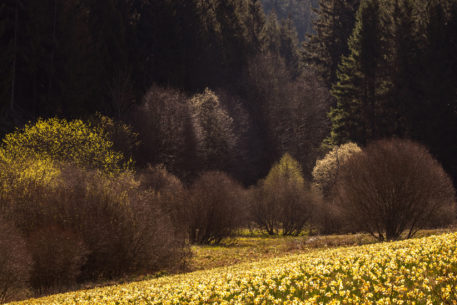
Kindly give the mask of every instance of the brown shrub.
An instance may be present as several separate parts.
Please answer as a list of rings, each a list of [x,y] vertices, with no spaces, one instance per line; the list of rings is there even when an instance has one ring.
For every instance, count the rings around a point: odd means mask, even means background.
[[[204,244],[219,243],[223,238],[230,237],[239,226],[242,221],[244,213],[243,209],[244,197],[243,190],[240,185],[221,172],[206,172],[199,177],[193,184],[188,191],[187,203],[185,209],[188,219],[188,231],[190,242]]]
[[[28,245],[34,256],[34,266],[33,283],[38,292],[63,289],[72,284],[76,278],[80,281],[116,278],[126,274],[157,271],[178,266],[187,252],[184,234],[174,226],[172,218],[162,206],[161,198],[157,193],[140,188],[132,173],[128,172],[109,176],[102,172],[82,169],[62,164],[51,178],[42,179],[42,174],[25,179],[6,175],[2,175],[2,186],[8,186],[0,189],[1,210],[17,227],[24,236],[28,236]]]
[[[84,264],[88,253],[83,241],[75,234],[68,230],[63,229],[56,226],[49,226],[37,230],[28,237],[28,248],[33,258],[33,269],[31,275],[30,284],[37,294],[41,294],[51,292],[56,292],[74,286]]]
[[[31,266],[31,258],[29,254],[24,240],[18,230],[15,229],[11,224],[0,218],[0,303],[2,303],[13,299],[17,297],[17,293],[26,287],[30,276]]]
[[[138,179],[140,183],[140,188],[145,191],[154,193],[159,202],[161,209],[170,219],[174,225],[177,235],[181,235],[185,236],[185,231],[189,221],[185,209],[186,200],[186,195],[184,187],[179,179],[175,176],[168,172],[164,165],[160,164],[155,166],[148,165],[145,169],[139,171],[138,175]]]
[[[304,180],[300,166],[296,160],[292,158],[289,154],[285,154],[278,163],[274,165],[265,179],[260,181],[256,187],[251,190],[250,205],[250,214],[251,220],[255,222],[259,228],[271,235],[276,234],[281,230],[283,235],[297,235],[301,233],[310,218],[316,198],[316,195],[311,190],[308,183]]]
[[[61,173],[66,187],[60,187],[55,197],[64,205],[65,214],[70,221],[72,228],[78,228],[78,232],[90,251],[87,260],[83,267],[82,279],[113,278],[128,274],[142,272],[152,272],[171,267],[182,258],[185,248],[184,238],[178,234],[170,218],[161,207],[159,197],[153,192],[140,190],[138,182],[128,173],[111,178],[96,173],[70,168]]]
[[[157,192],[167,192],[176,191],[182,189],[182,185],[180,180],[175,176],[169,173],[166,168],[165,165],[161,164],[154,166],[148,164],[146,168],[139,171],[138,174],[138,179],[140,183],[141,188],[146,189],[151,189]]]
[[[394,240],[400,238],[403,232],[407,230],[407,238],[413,236],[419,229],[429,225],[435,225],[429,221],[439,219],[441,223],[448,223],[455,219],[455,194],[451,180],[439,164],[422,145],[406,140],[393,139],[378,141],[368,145],[364,151],[351,158],[342,166],[336,188],[337,200],[346,220],[354,225],[355,229],[366,231],[380,240]]]
[[[322,200],[318,200],[315,204],[311,222],[319,234],[329,235],[330,234],[342,233],[346,233],[351,230],[344,224],[344,220],[341,212],[338,206],[332,203]]]

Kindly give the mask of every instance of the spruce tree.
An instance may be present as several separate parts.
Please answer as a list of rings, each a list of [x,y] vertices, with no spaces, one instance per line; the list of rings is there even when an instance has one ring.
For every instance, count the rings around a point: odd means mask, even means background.
[[[357,22],[352,35],[348,42],[350,51],[349,56],[343,56],[341,65],[339,67],[337,83],[332,87],[332,94],[336,97],[337,105],[331,111],[332,128],[330,141],[335,144],[339,144],[349,141],[353,141],[357,143],[365,143],[369,140],[380,137],[383,131],[378,128],[383,119],[381,112],[383,105],[386,88],[385,77],[385,70],[386,64],[385,60],[386,44],[385,29],[386,23],[378,0],[369,0],[362,2],[357,15]]]
[[[391,117],[388,121],[388,126],[383,126],[383,129],[389,129],[391,134],[404,137],[410,137],[414,136],[415,113],[417,107],[417,103],[421,98],[418,94],[420,91],[419,76],[420,74],[418,62],[420,57],[420,44],[419,46],[417,18],[414,3],[410,0],[395,0],[391,12],[391,27],[389,49],[390,82],[390,88],[388,96],[389,102],[384,109],[385,115]]]
[[[341,56],[349,54],[348,41],[354,27],[356,17],[355,16],[361,0],[321,0],[313,24],[314,34],[310,35],[304,43],[304,49],[303,58],[306,65],[311,65],[317,68],[322,78],[329,88],[337,80],[337,70]]]

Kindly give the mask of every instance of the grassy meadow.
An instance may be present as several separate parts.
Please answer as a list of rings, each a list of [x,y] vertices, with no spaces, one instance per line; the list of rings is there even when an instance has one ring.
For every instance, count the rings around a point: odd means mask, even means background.
[[[302,237],[280,238],[270,238],[262,236],[246,236],[235,239],[223,246],[192,247],[194,254],[189,265],[190,269],[206,269],[193,272],[79,291],[20,302],[14,304],[374,304],[457,304],[457,233],[449,233],[430,231],[423,231],[420,238],[395,242],[375,243],[366,235],[353,235],[306,238]],[[440,235],[426,236],[433,233],[445,233]],[[360,246],[349,246],[352,244],[364,244]]]

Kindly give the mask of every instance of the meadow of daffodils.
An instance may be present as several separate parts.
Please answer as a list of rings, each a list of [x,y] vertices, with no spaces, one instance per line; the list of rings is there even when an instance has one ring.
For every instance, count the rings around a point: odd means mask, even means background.
[[[310,253],[209,270],[110,287],[57,295],[39,299],[25,301],[26,304],[457,304],[457,233],[443,235],[397,242],[376,244],[356,247],[314,251]]]

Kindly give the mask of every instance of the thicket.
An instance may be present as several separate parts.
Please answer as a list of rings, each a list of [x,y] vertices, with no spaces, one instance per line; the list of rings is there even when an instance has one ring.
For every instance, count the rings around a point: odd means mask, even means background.
[[[80,167],[91,152],[111,165],[110,155],[123,156],[109,149],[112,144],[102,133],[84,132],[88,127],[79,121],[74,122],[50,121],[63,123],[61,134],[56,128],[50,131],[48,122],[40,120],[35,124],[7,136],[1,148],[0,173],[0,214],[2,218],[1,253],[0,257],[2,274],[2,298],[8,299],[15,290],[29,288],[37,295],[71,288],[83,282],[118,278],[126,275],[142,273],[152,273],[164,270],[174,270],[182,266],[187,255],[185,236],[181,232],[163,204],[162,196],[152,188],[145,188],[134,176],[132,171],[112,166],[110,173],[105,165],[95,169]],[[88,153],[73,145],[61,146],[66,143],[71,143],[77,137],[76,145],[93,145]],[[65,130],[66,124],[74,124],[81,126],[81,132],[77,129]],[[21,155],[22,151],[31,152],[28,156]],[[26,138],[32,139],[29,146]],[[94,139],[102,140],[95,144]]]
[[[114,129],[121,135],[136,134],[129,126],[99,116],[93,126],[80,121],[40,120],[6,136],[0,151],[0,227],[0,271],[1,299],[6,300],[19,297],[29,290],[37,295],[70,289],[84,282],[119,278],[123,276],[176,270],[185,266],[189,243],[216,244],[232,236],[241,228],[255,226],[268,234],[299,235],[307,229],[317,228],[320,233],[339,233],[347,231],[366,231],[380,240],[399,239],[405,231],[409,239],[421,228],[443,226],[455,221],[455,196],[451,181],[437,161],[420,145],[410,141],[397,139],[374,142],[362,150],[353,142],[333,148],[323,159],[317,161],[314,172],[314,185],[305,178],[299,162],[286,153],[256,185],[246,189],[222,171],[203,171],[198,176],[183,183],[162,164],[140,168],[135,172],[126,165],[122,153],[113,151],[112,147],[131,147],[132,142],[124,136],[114,137]],[[206,114],[190,118],[214,124],[213,119],[226,119],[227,127],[232,122],[213,92],[208,90],[193,101]],[[91,154],[104,161],[81,166]],[[202,139],[223,138],[221,134],[205,133]],[[92,145],[89,155],[74,145]],[[115,145],[111,139],[121,139]],[[102,141],[97,146],[94,139]],[[81,126],[82,132],[73,126]]]

